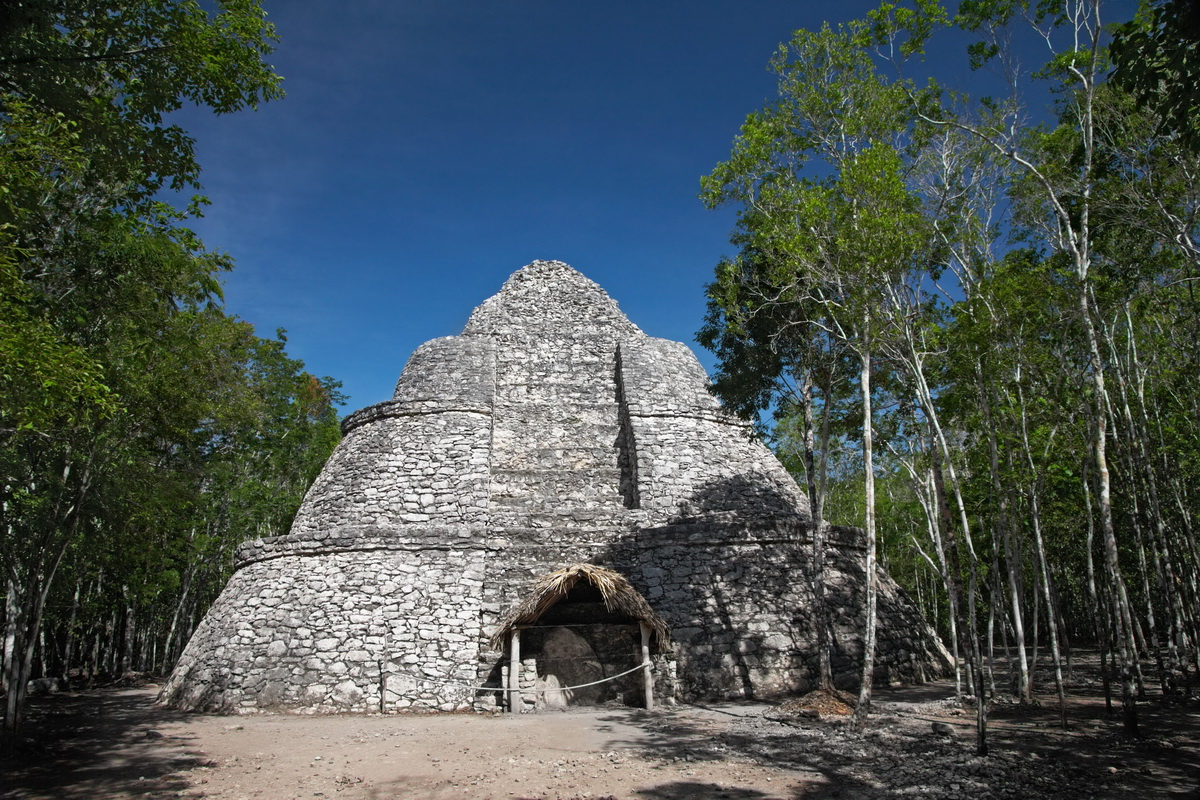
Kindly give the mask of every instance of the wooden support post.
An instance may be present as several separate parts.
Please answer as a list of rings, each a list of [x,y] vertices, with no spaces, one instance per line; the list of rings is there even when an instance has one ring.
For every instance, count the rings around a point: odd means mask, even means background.
[[[646,710],[654,710],[654,694],[649,645],[651,632],[650,626],[645,621],[638,621],[641,635],[641,653],[643,669],[643,675],[645,706]]]
[[[387,674],[385,670],[385,663],[382,659],[377,661],[379,669],[379,689],[380,693],[379,704],[379,711],[381,714],[386,713],[387,685]]]
[[[509,689],[508,694],[509,712],[515,714],[519,713],[521,704],[520,683],[521,664],[520,659],[520,628],[514,627],[510,633]]]

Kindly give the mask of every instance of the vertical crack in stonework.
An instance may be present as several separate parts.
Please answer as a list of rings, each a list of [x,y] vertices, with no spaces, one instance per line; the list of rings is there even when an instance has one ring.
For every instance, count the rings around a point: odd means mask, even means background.
[[[672,651],[655,656],[655,695],[663,698],[770,697],[806,689],[816,667],[807,575],[811,558],[807,499],[773,454],[750,435],[747,424],[725,413],[707,390],[707,377],[687,345],[645,335],[599,286],[562,262],[536,261],[513,274],[498,292],[475,309],[461,335],[431,340],[413,352],[390,400],[352,413],[343,422],[344,437],[307,494],[289,534],[243,544],[234,575],[193,635],[159,699],[175,707],[241,713],[280,708],[321,712],[484,709],[502,703],[506,657],[485,648],[500,616],[525,595],[531,579],[569,564],[594,563],[622,573],[671,628]],[[948,657],[907,597],[886,576],[881,583],[877,676],[881,682],[937,676]],[[833,662],[839,684],[852,686],[859,669],[863,574],[860,531],[835,527],[830,530],[827,593],[836,622]],[[536,707],[539,686],[565,685],[540,649],[555,638],[531,631],[522,644],[521,697]],[[575,628],[606,674],[622,673],[628,635],[590,617]],[[597,702],[640,696],[635,674],[594,693]]]
[[[620,349],[618,345],[616,357],[615,381],[619,420],[619,432],[615,444],[618,455],[618,465],[620,469],[620,491],[625,507],[631,509],[640,508],[637,480],[637,448],[623,382]]]

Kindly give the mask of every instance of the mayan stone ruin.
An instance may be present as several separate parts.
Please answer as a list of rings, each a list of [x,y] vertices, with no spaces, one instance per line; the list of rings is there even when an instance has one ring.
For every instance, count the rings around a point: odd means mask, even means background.
[[[488,644],[504,616],[527,599],[534,581],[569,564],[593,564],[622,575],[670,631],[652,636],[653,692],[659,702],[707,698],[764,698],[811,689],[817,665],[809,583],[812,550],[807,497],[745,422],[725,413],[707,389],[707,376],[687,345],[646,336],[601,288],[564,263],[538,260],[513,274],[499,292],[475,309],[461,335],[431,340],[410,356],[390,401],[364,408],[344,419],[344,437],[308,493],[288,535],[247,542],[239,551],[235,573],[194,634],[160,697],[178,708],[241,713],[269,710],[380,712],[504,708],[511,693],[515,711],[571,703],[643,703],[638,622],[605,607],[592,585],[582,579],[555,608],[522,630],[515,672],[510,676],[511,653]],[[835,643],[832,659],[839,686],[855,686],[861,661],[864,574],[861,531],[830,527],[826,561]],[[894,581],[881,577],[877,674],[879,682],[922,681],[946,670],[946,652]],[[624,674],[615,680],[564,693],[558,689]]]

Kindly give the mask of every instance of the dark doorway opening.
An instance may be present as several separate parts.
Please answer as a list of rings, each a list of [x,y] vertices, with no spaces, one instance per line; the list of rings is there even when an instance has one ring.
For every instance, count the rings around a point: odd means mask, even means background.
[[[611,704],[640,705],[644,703],[641,674],[636,671],[610,681],[603,680],[634,669],[641,663],[639,622],[628,615],[607,608],[599,589],[581,580],[557,603],[545,612],[535,625],[524,629],[522,635],[522,654],[535,659],[537,666],[536,704],[540,709]]]

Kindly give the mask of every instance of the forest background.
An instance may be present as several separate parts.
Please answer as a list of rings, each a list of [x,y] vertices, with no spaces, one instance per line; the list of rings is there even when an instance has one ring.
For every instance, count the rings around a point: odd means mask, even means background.
[[[1061,665],[1075,641],[1097,642],[1123,684],[1126,727],[1136,729],[1136,700],[1153,680],[1164,694],[1185,691],[1200,673],[1197,520],[1197,305],[1197,3],[1143,3],[1137,19],[1108,21],[1101,2],[963,2],[952,17],[934,3],[886,4],[860,23],[798,33],[776,53],[779,99],[748,117],[731,155],[702,182],[705,203],[738,208],[737,256],[719,264],[700,341],[717,354],[716,391],[729,406],[755,418],[808,489],[817,518],[863,525],[886,568],[911,592],[960,657],[963,690],[1034,699],[1032,662],[1042,641]],[[303,493],[338,439],[338,383],[310,375],[286,353],[284,335],[265,340],[223,309],[217,277],[233,263],[201,242],[187,227],[203,200],[182,211],[161,201],[163,189],[184,193],[199,186],[193,141],[166,116],[188,101],[225,114],[280,98],[280,79],[266,63],[275,34],[255,0],[226,0],[211,14],[197,3],[156,1],[27,3],[7,0],[0,25],[0,442],[6,730],[16,731],[29,678],[52,676],[84,683],[106,676],[167,670],[231,571],[233,550],[248,537],[285,533]],[[971,37],[971,67],[994,69],[1008,89],[985,99],[949,93],[922,75],[920,55],[949,32]],[[994,665],[1008,659],[1015,685],[996,685]],[[1020,64],[1030,51],[1043,54],[1031,71]]]

